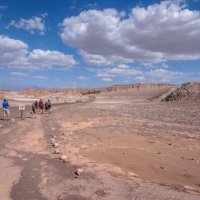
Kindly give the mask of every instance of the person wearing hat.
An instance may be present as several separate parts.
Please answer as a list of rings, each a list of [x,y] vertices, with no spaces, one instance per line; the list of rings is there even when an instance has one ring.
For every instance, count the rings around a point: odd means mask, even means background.
[[[4,118],[7,116],[8,119],[10,113],[9,110],[9,105],[7,100],[5,98],[3,102],[2,101],[3,112]]]

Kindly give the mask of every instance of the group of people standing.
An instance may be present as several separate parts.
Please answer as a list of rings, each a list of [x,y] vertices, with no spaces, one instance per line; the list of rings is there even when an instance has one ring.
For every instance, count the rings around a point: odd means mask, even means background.
[[[32,106],[32,110],[34,114],[37,114],[38,112],[42,113],[45,111],[43,110],[48,111],[51,109],[51,102],[52,101],[48,100],[44,102],[43,101],[41,98],[38,103],[38,101],[33,102]]]
[[[51,102],[52,101],[48,100],[44,102],[43,101],[41,98],[38,103],[38,101],[33,102],[32,107],[32,112],[35,114],[39,113],[37,112],[43,113],[44,111],[48,111],[50,110],[52,105],[51,106]],[[7,100],[5,98],[2,103],[3,112],[4,120],[7,116],[8,119],[10,114],[9,108],[9,104]]]

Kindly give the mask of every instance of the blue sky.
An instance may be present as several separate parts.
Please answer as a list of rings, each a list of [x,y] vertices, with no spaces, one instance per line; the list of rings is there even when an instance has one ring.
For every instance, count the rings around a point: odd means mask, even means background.
[[[4,89],[39,88],[64,87],[99,87],[122,83],[145,83],[149,82],[170,83],[181,83],[200,79],[200,0],[167,0],[163,1],[145,0],[117,0],[102,1],[76,0],[0,0],[0,88]]]

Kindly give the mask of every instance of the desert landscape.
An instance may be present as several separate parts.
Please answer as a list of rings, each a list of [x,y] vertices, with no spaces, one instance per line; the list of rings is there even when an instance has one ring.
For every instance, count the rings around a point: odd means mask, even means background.
[[[160,84],[139,84],[115,85],[110,87],[89,89],[62,89],[40,90],[25,90],[17,92],[9,91],[0,91],[1,101],[5,98],[10,102],[10,119],[4,119],[2,110],[0,116],[0,158],[1,162],[0,171],[0,185],[1,199],[26,200],[69,200],[144,200],[149,199],[168,200],[198,200],[200,196],[200,94],[200,82],[190,82],[182,85]],[[51,111],[41,114],[32,114],[30,106],[32,102],[41,99],[51,99],[53,103]],[[26,106],[24,120],[20,119],[20,112],[17,106],[22,104]]]

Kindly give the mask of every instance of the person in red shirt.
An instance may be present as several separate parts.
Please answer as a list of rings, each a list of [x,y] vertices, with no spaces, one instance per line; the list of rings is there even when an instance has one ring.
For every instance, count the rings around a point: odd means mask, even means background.
[[[43,113],[44,108],[44,104],[42,99],[40,99],[39,104],[39,108],[42,113]]]

